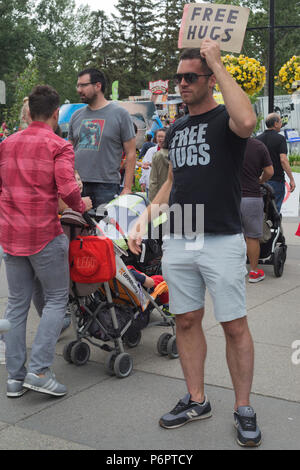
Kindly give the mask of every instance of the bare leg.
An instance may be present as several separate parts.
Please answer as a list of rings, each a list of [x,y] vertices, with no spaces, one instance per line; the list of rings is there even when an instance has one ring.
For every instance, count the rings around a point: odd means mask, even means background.
[[[252,238],[246,237],[247,250],[247,254],[249,259],[250,266],[252,271],[257,271],[258,261],[260,253],[260,246],[259,239]]]
[[[206,357],[207,349],[206,341],[202,327],[202,321],[204,314],[204,309],[199,310],[176,316],[176,342],[180,358],[182,368],[187,385],[188,390],[191,396],[192,400],[199,402],[204,402],[204,366]]]
[[[251,388],[252,384],[254,367],[254,348],[252,338],[248,326],[247,317],[246,317],[229,322],[221,323],[224,330],[226,341],[226,353],[227,361],[236,397],[235,410],[240,406],[245,406],[249,405]]]

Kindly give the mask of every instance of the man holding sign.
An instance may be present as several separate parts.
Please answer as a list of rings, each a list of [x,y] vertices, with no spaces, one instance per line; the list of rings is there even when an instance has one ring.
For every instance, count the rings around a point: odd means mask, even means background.
[[[177,345],[188,390],[188,394],[178,402],[175,408],[160,419],[160,425],[168,429],[180,427],[190,421],[211,417],[211,407],[204,391],[204,365],[206,357],[206,342],[202,326],[204,311],[204,295],[207,287],[212,297],[216,319],[221,323],[226,337],[227,352],[226,356],[235,392],[235,404],[234,419],[238,434],[238,443],[244,446],[256,446],[260,444],[261,434],[256,422],[256,416],[249,402],[250,393],[253,376],[254,358],[253,342],[247,324],[245,295],[246,247],[242,231],[240,215],[240,193],[239,174],[247,141],[255,126],[256,117],[247,96],[226,70],[222,63],[219,45],[210,39],[204,39],[200,49],[188,49],[183,52],[175,78],[183,100],[188,106],[189,114],[177,120],[170,129],[168,140],[170,166],[167,180],[147,210],[141,216],[130,234],[129,248],[139,254],[141,241],[149,219],[156,216],[162,204],[181,205],[183,221],[186,208],[193,207],[192,216],[194,239],[184,229],[179,235],[171,224],[170,237],[164,241],[163,274],[169,288],[170,298],[170,311],[176,315],[176,327]],[[204,205],[204,229],[197,231],[197,208]],[[218,105],[213,96],[213,90],[217,81],[226,106]],[[198,243],[202,236],[204,243]]]

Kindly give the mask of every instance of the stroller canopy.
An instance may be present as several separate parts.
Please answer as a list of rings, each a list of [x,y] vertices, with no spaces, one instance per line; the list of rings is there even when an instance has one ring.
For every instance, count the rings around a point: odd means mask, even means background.
[[[138,218],[147,207],[147,203],[143,196],[136,193],[137,194],[129,194],[120,196],[108,203],[105,207],[108,215],[101,221],[99,225],[104,234],[124,250],[128,249],[127,241],[128,235],[134,224]]]

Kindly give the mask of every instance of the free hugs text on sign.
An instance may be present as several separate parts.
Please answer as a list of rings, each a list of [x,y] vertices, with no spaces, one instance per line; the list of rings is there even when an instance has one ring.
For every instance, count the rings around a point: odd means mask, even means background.
[[[250,11],[248,8],[234,6],[232,5],[223,5],[207,3],[201,3],[185,4],[179,36],[178,45],[179,49],[189,47],[196,48],[200,47],[202,40],[208,38],[219,42],[221,49],[225,51],[237,52],[241,52]]]

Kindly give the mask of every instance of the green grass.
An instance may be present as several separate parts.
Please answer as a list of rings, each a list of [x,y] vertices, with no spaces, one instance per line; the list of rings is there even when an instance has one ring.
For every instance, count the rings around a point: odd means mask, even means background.
[[[299,173],[300,173],[300,166],[292,166],[291,168],[292,172]]]

